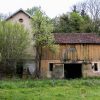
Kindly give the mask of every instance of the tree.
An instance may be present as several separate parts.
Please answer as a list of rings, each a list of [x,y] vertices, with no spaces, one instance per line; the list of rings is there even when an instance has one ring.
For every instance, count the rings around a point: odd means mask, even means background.
[[[72,11],[69,13],[63,14],[56,19],[57,18],[53,19],[54,25],[54,32],[58,32],[63,33],[61,32],[65,33],[69,33],[78,32],[78,33],[85,32],[91,32],[92,30],[90,28],[91,25],[90,22],[91,21],[90,18],[85,11],[86,11],[86,8],[85,3],[81,3],[80,5],[76,5],[72,6]]]
[[[36,66],[37,69],[36,74],[38,78],[40,76],[41,62],[40,63],[42,54],[42,48],[45,47],[51,47],[54,41],[53,34],[51,33],[53,30],[53,26],[50,19],[45,15],[46,14],[42,12],[41,9],[39,9],[35,11],[34,14],[32,21],[33,28],[34,38],[36,49],[36,62],[37,68]]]
[[[72,28],[70,26],[70,20],[68,15],[66,14],[62,14],[62,15],[53,19],[52,19],[54,26],[54,33],[57,33],[55,32],[60,33],[60,32],[63,33],[68,33],[72,31]]]
[[[78,12],[74,11],[68,14],[64,14],[60,16],[58,21],[56,20],[55,19],[56,25],[54,22],[54,28],[55,28],[54,32],[58,32],[63,33],[61,32],[65,33],[78,32],[83,32],[84,31],[84,27],[83,27],[85,23],[84,19]]]
[[[87,16],[88,15],[89,16],[91,21],[88,23],[89,27],[88,25],[89,29],[89,31],[90,29],[92,33],[95,32],[97,33],[100,32],[100,27],[99,29],[100,23],[100,1],[98,0],[88,0],[77,4],[76,7],[77,8],[79,13],[83,16],[86,15]]]
[[[66,33],[71,31],[70,22],[69,16],[66,14],[62,14],[64,15],[60,16],[60,24],[59,22],[60,25],[59,26],[60,32],[65,32]]]
[[[15,65],[15,63],[19,60],[24,58],[26,53],[25,49],[26,49],[29,43],[29,37],[28,39],[29,34],[28,36],[28,31],[25,30],[21,25],[17,24],[13,24],[9,22],[5,22],[4,21],[0,22],[0,47],[1,59],[2,57],[1,62],[6,65],[4,66],[7,66],[11,60],[13,63],[13,65]],[[14,67],[16,66],[12,66]]]
[[[88,11],[92,20],[93,28],[93,32],[94,32],[98,33],[100,30],[99,31],[100,21],[100,1],[98,0],[91,0],[93,1],[89,0],[88,1],[87,5]]]
[[[80,15],[80,14],[76,12],[72,12],[70,15],[70,21],[72,29],[72,32],[79,32],[83,31],[82,28],[83,23],[84,25],[84,20]]]
[[[62,15],[57,18],[59,19],[54,18],[56,19],[53,19],[54,27],[54,32],[63,33],[70,33],[74,31],[76,32],[76,29],[74,28],[81,26],[80,25],[80,24],[81,22],[80,21],[82,20],[80,20],[81,18],[81,17],[78,13],[74,11],[75,12],[72,12],[68,14],[62,14]],[[77,22],[80,22],[80,23],[79,23]],[[76,27],[76,25],[77,25],[77,26]],[[79,26],[78,26],[78,25],[79,25]]]
[[[39,9],[41,8],[39,7],[31,7],[33,8],[29,8],[25,11],[28,13],[32,16],[33,16],[35,12]]]
[[[76,5],[74,5],[72,10],[73,12],[77,12],[77,10]]]
[[[54,28],[53,32],[56,33],[56,32],[60,32],[60,21],[59,17],[56,17],[52,19],[52,21]]]
[[[81,14],[81,16],[87,15],[87,2],[84,1],[84,2],[77,3],[76,6],[77,12]]]

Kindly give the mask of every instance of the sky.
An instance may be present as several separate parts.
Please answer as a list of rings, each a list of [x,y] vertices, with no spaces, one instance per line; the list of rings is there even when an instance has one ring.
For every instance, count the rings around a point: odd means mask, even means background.
[[[72,5],[77,3],[78,2],[85,1],[83,0],[0,0],[0,13],[7,14],[11,13],[9,14],[11,14],[20,9],[21,8],[24,10],[28,9],[26,8],[31,8],[35,6],[39,6],[37,7],[41,6],[41,9],[51,18],[55,18],[53,17],[58,16],[62,14],[63,13],[65,13],[71,10],[71,7]]]

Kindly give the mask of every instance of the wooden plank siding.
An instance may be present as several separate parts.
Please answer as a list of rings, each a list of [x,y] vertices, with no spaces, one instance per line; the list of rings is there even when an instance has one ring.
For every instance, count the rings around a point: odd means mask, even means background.
[[[42,53],[42,60],[61,60],[63,56],[65,51],[69,53],[66,55],[70,60],[73,59],[73,55],[72,52],[68,51],[67,51],[70,47],[74,46],[76,49],[75,55],[74,53],[75,59],[77,56],[77,60],[80,61],[84,60],[95,61],[99,61],[100,59],[100,45],[92,44],[65,44],[67,45],[63,44],[60,44],[59,46],[59,50],[56,51],[59,51],[54,53],[52,52],[47,48],[43,48]]]

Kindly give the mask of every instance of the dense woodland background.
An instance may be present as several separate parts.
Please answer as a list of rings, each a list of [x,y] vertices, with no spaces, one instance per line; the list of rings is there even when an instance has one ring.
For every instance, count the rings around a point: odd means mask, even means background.
[[[56,33],[84,33],[82,32],[87,33],[99,33],[100,31],[100,8],[99,4],[100,6],[100,1],[98,0],[86,0],[88,1],[81,2],[76,4],[71,7],[71,11],[69,12],[64,13],[61,15],[51,19],[52,22],[54,26],[54,28],[53,32]],[[34,10],[35,12],[38,8],[36,7],[34,7],[30,9],[25,10],[33,16],[34,14]]]

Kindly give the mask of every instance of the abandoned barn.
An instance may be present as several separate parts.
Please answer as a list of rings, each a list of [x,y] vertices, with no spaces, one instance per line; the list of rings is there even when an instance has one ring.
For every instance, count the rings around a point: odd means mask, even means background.
[[[96,76],[100,76],[100,36],[96,35],[97,34],[79,33],[62,33],[64,34],[58,33],[54,33],[55,43],[56,46],[57,44],[57,47],[55,52],[50,51],[48,48],[43,48],[42,53],[41,63],[40,70],[40,74],[42,78],[66,78],[64,79],[73,78],[89,77]],[[19,60],[22,62],[18,62],[16,66],[17,69],[16,70],[17,74],[21,75],[21,77],[23,77],[23,73],[28,69],[30,74],[33,75],[34,75],[36,68],[35,60],[36,52],[34,45],[33,47],[33,42],[32,38],[33,36],[31,24],[31,19],[32,17],[27,13],[21,9],[19,10],[6,19],[6,21],[10,21],[14,23],[16,23],[16,22],[21,24],[26,28],[24,29],[28,29],[30,33],[29,35],[32,43],[31,43],[27,49],[27,54],[31,55],[31,56],[22,60]]]
[[[42,77],[55,78],[66,78],[64,79],[73,78],[89,77],[96,76],[100,76],[100,37],[98,35],[85,33],[67,34],[68,33],[59,34],[61,33],[55,33],[54,36],[56,41],[56,45],[58,45],[57,52],[52,52],[48,49],[47,48],[43,49],[41,64],[41,75]]]

